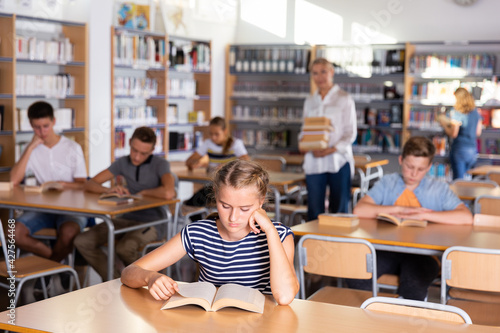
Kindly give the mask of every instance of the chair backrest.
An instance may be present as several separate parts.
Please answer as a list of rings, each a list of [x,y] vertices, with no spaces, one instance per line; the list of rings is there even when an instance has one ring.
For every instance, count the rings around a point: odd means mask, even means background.
[[[253,157],[252,155],[252,160],[260,164],[268,171],[276,171],[280,172],[285,171],[286,165],[286,161],[282,156],[272,155],[254,155]]]
[[[500,216],[491,215],[485,214],[474,214],[474,219],[473,224],[474,226],[489,227],[495,227],[500,228]]]
[[[498,187],[498,184],[493,181],[489,180],[478,180],[476,179],[472,180],[456,179],[450,184],[453,185],[458,185],[464,187],[478,187],[493,188]]]
[[[495,292],[500,292],[500,250],[484,249],[467,247],[455,246],[447,249],[444,253],[442,259],[441,296],[441,303],[446,305],[448,286],[453,287],[480,291]]]
[[[487,214],[489,215],[500,216],[500,197],[493,196],[487,195],[481,195],[476,198],[474,202],[474,213],[476,214],[480,213],[481,214]]]
[[[409,316],[436,320],[451,321],[451,322],[472,324],[470,316],[463,310],[454,306],[440,304],[436,303],[405,299],[386,297],[373,297],[366,300],[361,306],[362,309]]]
[[[375,250],[372,244],[365,240],[352,238],[345,238],[314,235],[305,235],[300,240],[297,246],[297,250],[299,258],[299,272],[300,292],[301,298],[305,299],[305,293],[304,272],[315,274],[342,278],[365,279],[372,279],[372,290],[376,297],[376,281],[377,277],[376,266],[376,255]]]
[[[486,178],[489,180],[493,181],[499,185],[500,187],[500,172],[496,171],[490,171],[489,173],[488,171]]]

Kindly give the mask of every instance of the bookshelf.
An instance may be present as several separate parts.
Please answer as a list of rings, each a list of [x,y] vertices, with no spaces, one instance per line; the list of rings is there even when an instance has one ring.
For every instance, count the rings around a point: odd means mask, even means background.
[[[112,42],[111,77],[112,106],[111,133],[111,159],[114,160],[129,153],[128,142],[135,128],[141,126],[148,126],[155,130],[158,138],[154,154],[165,157],[170,153],[191,153],[201,140],[203,129],[211,115],[210,105],[211,99],[210,42],[172,36],[146,31],[111,27]]]
[[[52,104],[57,113],[56,130],[79,143],[82,147],[88,168],[88,34],[86,24],[73,22],[38,18],[12,14],[0,13],[0,109],[3,109],[0,134],[0,143],[2,147],[2,153],[0,157],[0,180],[8,180],[10,170],[22,152],[22,147],[31,140],[33,133],[27,123],[25,112],[29,105],[38,100],[44,100]]]
[[[405,69],[405,44],[374,44],[372,45],[319,45],[315,47],[315,58],[324,57],[333,64],[335,69],[334,82],[353,97],[356,106],[358,135],[353,147],[354,153],[384,153],[395,154],[399,153],[401,134],[403,129],[402,116]]]
[[[476,101],[476,105],[483,116],[484,131],[478,141],[478,150],[480,154],[498,154],[500,149],[500,142],[498,138],[500,124],[492,127],[491,117],[499,107],[497,78],[500,73],[500,41],[476,41],[472,42],[448,43],[439,42],[429,43],[406,43],[407,73],[405,81],[404,118],[404,139],[412,135],[423,135],[432,138],[437,148],[437,155],[447,159],[449,151],[449,140],[435,119],[436,112],[449,112],[455,101],[453,93],[459,87],[465,87],[472,93]]]
[[[305,45],[228,45],[226,52],[227,57],[226,86],[226,105],[225,116],[231,126],[231,130],[234,136],[243,140],[247,149],[261,153],[280,153],[297,152],[298,146],[297,138],[302,122],[303,103],[305,99],[311,92],[310,79],[308,72],[308,66],[311,55],[312,47]]]

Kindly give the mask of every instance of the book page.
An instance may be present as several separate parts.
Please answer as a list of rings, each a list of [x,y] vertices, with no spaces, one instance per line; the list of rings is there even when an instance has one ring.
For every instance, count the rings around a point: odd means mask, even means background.
[[[161,309],[167,309],[190,304],[198,305],[209,311],[217,289],[213,284],[206,282],[197,282],[193,283],[178,284],[179,292],[174,294],[163,306]]]
[[[216,311],[224,307],[228,307],[232,306],[254,312],[263,313],[265,300],[265,297],[259,290],[235,284],[225,284],[219,288],[216,295],[211,310]]]
[[[377,219],[395,224],[396,225],[400,225],[401,223],[401,219],[398,218],[389,214],[383,213],[381,213],[377,215]]]

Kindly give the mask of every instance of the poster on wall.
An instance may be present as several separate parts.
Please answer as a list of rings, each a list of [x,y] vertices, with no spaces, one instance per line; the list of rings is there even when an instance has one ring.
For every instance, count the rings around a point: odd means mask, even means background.
[[[143,30],[154,30],[154,21],[155,9],[154,5],[150,5],[150,1],[141,3],[137,2],[125,2],[117,1],[115,4],[115,16],[114,21],[116,26],[125,27],[125,28]]]

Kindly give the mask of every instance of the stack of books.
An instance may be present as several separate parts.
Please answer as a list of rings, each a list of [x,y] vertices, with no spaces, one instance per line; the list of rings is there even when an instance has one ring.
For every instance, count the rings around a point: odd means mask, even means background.
[[[330,119],[326,117],[307,117],[304,121],[301,138],[299,144],[299,150],[304,151],[318,150],[327,148],[330,134],[333,130],[333,127],[331,125]]]

